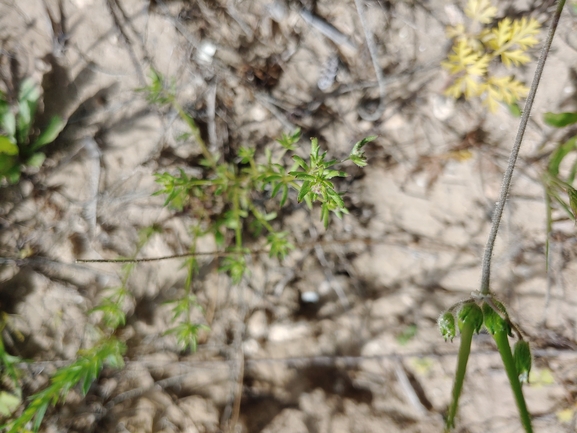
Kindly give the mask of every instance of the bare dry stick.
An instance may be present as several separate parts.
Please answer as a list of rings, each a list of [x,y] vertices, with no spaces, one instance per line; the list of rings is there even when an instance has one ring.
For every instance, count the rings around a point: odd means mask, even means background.
[[[505,204],[510,190],[511,182],[520,148],[523,140],[525,131],[528,123],[532,107],[544,67],[552,42],[566,0],[560,0],[550,25],[547,37],[539,59],[533,80],[520,123],[515,141],[509,158],[508,165],[503,178],[499,200],[496,204],[493,216],[492,224],[485,250],[482,265],[482,273],[480,294],[485,295],[490,295],[490,280],[491,264],[494,245],[499,228]]]
[[[379,87],[379,104],[376,110],[372,113],[368,113],[363,111],[359,111],[359,115],[365,120],[373,122],[379,119],[384,112],[385,108],[384,100],[386,95],[386,85],[382,70],[377,60],[377,51],[374,43],[373,36],[368,27],[364,14],[362,0],[355,0],[356,9],[364,32],[366,41]]]

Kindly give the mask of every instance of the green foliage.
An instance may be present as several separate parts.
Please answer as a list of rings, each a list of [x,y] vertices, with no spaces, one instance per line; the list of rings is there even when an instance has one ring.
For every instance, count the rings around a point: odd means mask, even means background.
[[[559,128],[565,127],[573,124],[577,123],[577,112],[570,112],[556,113],[548,112],[544,114],[544,119],[545,123],[551,126]]]
[[[528,89],[523,83],[510,75],[498,76],[493,73],[491,65],[500,62],[508,69],[526,64],[531,60],[526,51],[538,43],[536,36],[540,33],[540,24],[533,18],[524,18],[513,20],[507,17],[497,22],[495,26],[490,26],[494,21],[498,10],[487,0],[469,0],[465,12],[471,23],[467,28],[462,24],[448,28],[447,35],[454,41],[452,51],[441,65],[452,77],[452,83],[444,93],[457,99],[462,96],[468,99],[480,97],[491,113],[496,112],[500,102],[511,105],[528,94]]]
[[[13,356],[6,352],[3,340],[0,337],[0,379],[2,383],[8,385],[8,389],[0,391],[0,419],[3,417],[8,417],[19,407],[22,402],[22,390],[20,384],[20,380],[21,372],[18,366],[23,360],[17,356]],[[9,319],[8,315],[2,313],[2,318],[0,324],[0,332],[3,331]]]
[[[123,366],[123,360],[122,356],[125,350],[125,345],[114,337],[102,338],[99,343],[91,349],[79,352],[79,358],[69,365],[59,369],[52,377],[49,386],[41,391],[29,397],[27,406],[17,418],[0,427],[4,431],[8,433],[20,433],[24,431],[29,423],[32,422],[32,431],[37,432],[48,408],[66,400],[67,395],[72,388],[79,384],[82,395],[86,395],[92,383],[98,376],[103,366],[107,365],[113,368],[119,368]]]
[[[514,347],[513,354],[517,371],[518,376],[521,383],[527,383],[528,381],[532,366],[532,357],[530,349],[529,343],[524,340],[519,340],[521,341],[517,341]]]
[[[174,326],[166,331],[164,335],[174,335],[178,344],[182,350],[187,350],[196,351],[197,345],[198,332],[202,330],[207,330],[211,329],[207,325],[198,324],[192,314],[194,310],[202,311],[202,308],[193,293],[193,281],[198,272],[198,264],[197,259],[194,255],[187,259],[186,264],[188,272],[185,284],[185,293],[183,297],[164,303],[171,306],[172,312],[172,322]],[[193,232],[195,239],[204,233],[200,229],[196,228]],[[196,243],[192,242],[191,253],[196,253]]]
[[[454,311],[457,310],[457,319],[461,336],[461,340],[453,388],[452,399],[445,422],[445,430],[450,432],[455,426],[455,418],[457,413],[458,403],[464,381],[473,334],[484,328],[493,336],[500,354],[511,385],[519,411],[521,421],[527,432],[532,432],[531,423],[520,384],[526,382],[531,368],[531,354],[529,344],[523,340],[518,328],[510,320],[504,305],[492,296],[475,295],[474,297],[453,305],[449,310],[442,314],[438,322],[439,329],[445,340],[455,337],[455,322]],[[517,334],[518,340],[515,346],[515,355],[511,350],[508,339],[513,330]]]
[[[20,83],[18,98],[13,108],[4,93],[0,91],[0,182],[4,179],[13,184],[18,182],[23,166],[40,167],[44,161],[46,155],[39,151],[44,146],[53,142],[66,124],[58,117],[53,117],[41,131],[36,131],[34,127],[34,121],[38,104],[41,96],[40,89],[31,79],[26,79]]]
[[[273,224],[278,212],[266,210],[261,204],[263,195],[272,198],[279,197],[278,209],[286,204],[290,190],[296,191],[298,203],[304,201],[310,208],[315,201],[321,204],[321,219],[325,227],[329,225],[331,213],[340,218],[347,212],[341,193],[337,191],[332,179],[346,176],[345,172],[339,170],[334,167],[349,160],[361,167],[367,164],[363,147],[377,137],[368,137],[355,144],[349,156],[345,160],[327,159],[327,151],[322,151],[317,139],[312,138],[308,159],[297,154],[300,130],[282,136],[277,141],[281,147],[277,150],[266,148],[263,155],[258,155],[256,149],[248,146],[240,147],[233,162],[220,161],[220,155],[210,155],[194,121],[177,102],[174,86],[168,86],[158,72],[152,71],[150,85],[140,90],[145,93],[147,100],[163,105],[171,105],[190,128],[193,136],[203,152],[203,175],[197,178],[189,176],[180,168],[177,174],[162,173],[156,174],[156,180],[162,187],[157,193],[166,196],[165,205],[181,211],[186,209],[195,217],[206,232],[213,233],[218,244],[225,247],[227,254],[222,261],[220,269],[227,272],[235,283],[239,282],[247,271],[245,238],[248,231],[255,239],[266,233],[266,245],[271,256],[281,259],[294,247],[289,240],[289,233],[273,228]],[[293,165],[289,167],[285,157],[287,153],[292,154]]]
[[[577,220],[577,191],[573,186],[577,172],[577,159],[571,160],[571,155],[575,155],[575,150],[577,147],[577,134],[564,141],[558,144],[550,155],[548,161],[546,170],[542,176],[542,181],[545,189],[547,230],[546,251],[546,256],[549,257],[549,245],[550,235],[552,231],[553,217],[553,213],[557,204],[571,220]],[[566,127],[577,123],[577,112],[553,113],[549,112],[544,114],[544,121],[549,125],[558,128]],[[562,172],[562,164],[565,168]]]
[[[50,385],[27,398],[28,403],[25,409],[15,418],[0,426],[0,431],[8,433],[16,433],[27,432],[31,422],[33,432],[37,432],[49,407],[65,402],[67,395],[73,388],[78,387],[81,395],[86,396],[92,384],[98,377],[103,367],[120,368],[124,365],[123,355],[126,350],[126,345],[115,336],[116,329],[125,324],[126,320],[124,309],[124,304],[130,293],[128,286],[128,280],[135,267],[135,263],[129,263],[122,267],[121,284],[117,287],[108,289],[98,305],[87,313],[91,314],[100,313],[99,327],[95,328],[90,324],[89,330],[96,334],[96,342],[91,348],[78,350],[76,359],[66,366],[58,369],[50,378]],[[5,354],[0,340],[0,363],[14,380],[17,387],[18,372],[15,367],[15,362],[22,362],[18,358]],[[159,227],[153,226],[140,231],[136,255],[155,233],[159,232]],[[0,413],[3,404],[7,404],[0,392]]]
[[[462,333],[463,328],[467,326],[471,327],[475,333],[479,333],[480,330],[483,324],[483,319],[484,315],[479,306],[475,303],[469,302],[462,305],[457,314],[458,324],[459,329]]]
[[[451,339],[451,343],[456,335],[455,317],[452,312],[447,311],[440,316],[438,320],[438,326],[441,334],[446,341]]]

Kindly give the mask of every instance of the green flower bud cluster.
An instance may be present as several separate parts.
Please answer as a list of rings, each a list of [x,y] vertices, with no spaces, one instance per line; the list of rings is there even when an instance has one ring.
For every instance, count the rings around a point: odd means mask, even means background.
[[[457,304],[440,316],[438,320],[438,326],[441,334],[446,341],[453,341],[457,334],[457,328],[462,335],[465,331],[466,326],[468,330],[478,334],[483,327],[493,336],[500,335],[512,337],[512,324],[509,319],[507,311],[504,305],[499,301],[491,297],[487,300],[483,300],[480,307],[473,298]],[[529,343],[521,339],[514,345],[513,356],[520,383],[527,383],[532,364],[532,357]]]
[[[522,423],[527,433],[532,433],[531,421],[520,384],[527,383],[531,369],[531,349],[517,328],[510,320],[504,305],[490,296],[474,297],[458,303],[442,314],[437,323],[444,339],[453,341],[457,333],[457,326],[461,337],[461,341],[457,358],[457,369],[453,386],[453,397],[445,421],[446,432],[454,428],[459,400],[463,386],[467,364],[471,350],[472,335],[480,332],[483,327],[492,335],[506,370],[519,411]],[[519,339],[512,350],[508,338],[513,336],[513,330]]]

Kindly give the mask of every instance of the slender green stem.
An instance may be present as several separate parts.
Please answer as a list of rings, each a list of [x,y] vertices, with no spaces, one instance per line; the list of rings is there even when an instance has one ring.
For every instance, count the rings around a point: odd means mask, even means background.
[[[526,432],[529,433],[533,432],[530,415],[529,415],[519,379],[517,370],[506,332],[497,332],[493,335],[495,340],[505,368],[519,411],[521,421]]]
[[[240,195],[239,186],[235,185],[232,193],[233,209],[235,216],[236,220],[235,235],[235,241],[236,249],[240,252],[242,249],[242,220],[240,216],[240,211],[241,211],[239,195]]]
[[[449,409],[446,421],[446,432],[455,427],[454,426],[454,422],[458,407],[458,402],[463,385],[466,371],[467,364],[470,352],[473,334],[475,330],[473,324],[464,324],[461,330],[461,340],[458,357],[457,366],[457,370],[455,376],[455,380],[453,388],[451,405]]]
[[[565,1],[566,0],[559,0],[555,13],[552,20],[546,40],[539,59],[530,90],[524,109],[513,148],[511,152],[507,168],[503,179],[499,199],[495,207],[491,229],[484,253],[482,275],[480,292],[484,295],[490,294],[490,278],[492,254],[496,238],[502,217],[504,208],[509,192],[512,178],[516,162],[528,122],[535,97],[546,61]]]
[[[216,166],[216,162],[211,154],[208,149],[204,141],[201,136],[200,131],[194,120],[187,114],[179,103],[174,100],[172,102],[173,107],[175,108],[181,118],[186,122],[194,136],[197,142],[200,146],[203,154],[206,159],[213,168]]]

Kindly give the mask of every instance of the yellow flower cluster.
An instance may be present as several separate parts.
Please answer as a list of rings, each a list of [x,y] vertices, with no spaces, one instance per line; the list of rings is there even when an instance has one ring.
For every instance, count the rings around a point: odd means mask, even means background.
[[[467,99],[480,97],[491,112],[496,112],[500,102],[511,104],[526,96],[529,90],[526,85],[511,75],[501,76],[493,76],[489,71],[489,65],[498,58],[506,68],[523,65],[531,60],[526,51],[538,43],[536,36],[540,33],[540,24],[533,18],[524,18],[513,20],[506,18],[500,20],[495,27],[487,27],[495,18],[498,9],[488,0],[469,0],[465,13],[471,20],[471,27],[478,27],[479,31],[467,31],[464,25],[460,24],[447,29],[447,36],[454,40],[452,51],[441,65],[455,78],[445,93],[457,99],[463,95]]]

